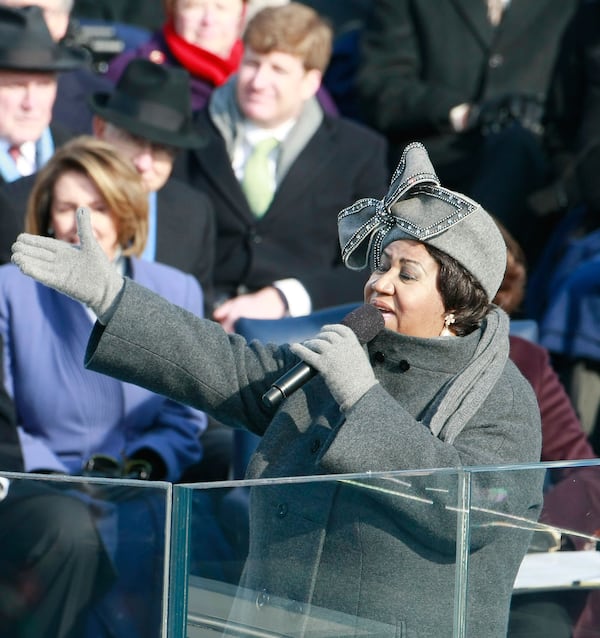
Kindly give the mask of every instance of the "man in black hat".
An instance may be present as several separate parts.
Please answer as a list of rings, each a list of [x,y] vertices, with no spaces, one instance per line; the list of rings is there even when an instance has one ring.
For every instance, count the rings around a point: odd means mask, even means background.
[[[170,177],[178,150],[203,146],[202,138],[193,130],[188,74],[185,70],[156,64],[146,59],[134,59],[128,65],[112,93],[95,93],[89,102],[94,113],[93,128],[95,136],[113,144],[133,163],[140,174],[149,194],[150,202],[149,236],[143,257],[162,262],[194,275],[201,282],[207,309],[212,302],[213,277],[216,225],[213,206],[207,197],[183,182]]]
[[[47,161],[54,151],[55,147],[68,139],[70,134],[51,123],[53,106],[56,98],[58,72],[76,69],[85,63],[86,58],[82,51],[68,48],[54,42],[47,27],[42,11],[36,6],[17,8],[0,5],[0,182],[11,182],[24,175],[32,174]]]
[[[188,74],[183,70],[155,64],[145,59],[134,59],[129,64],[116,86],[111,92],[94,93],[89,101],[94,114],[93,125],[94,135],[116,146],[122,154],[130,159],[140,174],[149,194],[150,212],[149,235],[143,258],[171,265],[195,276],[202,286],[207,307],[211,304],[215,237],[214,211],[211,203],[204,195],[183,182],[170,177],[177,150],[201,146],[202,140],[192,129]],[[18,233],[22,231],[27,200],[34,180],[33,175],[0,188],[0,263],[10,262],[10,247]]]
[[[91,55],[85,65],[67,72],[58,73],[58,83],[57,94],[53,108],[53,122],[59,124],[75,134],[91,133],[92,112],[88,104],[88,98],[91,93],[110,89],[114,84],[93,69]],[[65,38],[73,39],[69,28],[71,14],[73,7],[73,0],[0,0],[0,5],[15,7],[22,7],[30,5],[40,6],[51,36],[55,42],[66,42]]]

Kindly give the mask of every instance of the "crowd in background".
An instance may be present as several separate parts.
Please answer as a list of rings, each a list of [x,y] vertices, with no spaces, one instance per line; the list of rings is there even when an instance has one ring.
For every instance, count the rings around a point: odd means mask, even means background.
[[[339,251],[337,213],[362,197],[383,197],[405,145],[422,141],[443,184],[479,202],[499,221],[509,248],[509,268],[497,302],[515,320],[535,320],[538,336],[533,351],[517,340],[511,344],[540,401],[544,430],[543,461],[600,456],[600,201],[600,0],[355,0],[289,3],[284,0],[8,0],[0,2],[0,41],[13,41],[12,50],[0,49],[0,264],[0,323],[4,345],[5,387],[14,403],[24,461],[2,468],[78,474],[102,457],[119,458],[113,434],[127,422],[129,412],[111,414],[108,441],[66,443],[68,431],[49,433],[38,403],[44,399],[13,372],[23,372],[31,343],[13,332],[13,305],[38,303],[41,325],[63,312],[76,325],[93,319],[50,298],[46,302],[15,281],[9,265],[11,244],[21,230],[57,237],[60,206],[71,214],[76,196],[94,207],[117,209],[101,171],[77,164],[88,152],[101,164],[109,146],[130,165],[140,203],[135,224],[111,243],[123,271],[161,290],[163,278],[175,271],[168,293],[187,302],[191,312],[213,318],[231,333],[240,317],[277,319],[362,300],[363,276],[344,268]],[[157,446],[154,416],[148,416],[134,436],[151,441],[132,445],[125,463],[111,468],[114,474],[177,480],[221,480],[230,477],[232,436],[218,421],[162,403],[154,412],[177,422],[186,450]],[[580,617],[578,638],[597,622],[598,607],[578,600],[559,606],[569,628]],[[586,497],[595,506],[595,486],[584,496],[556,491],[543,516],[551,523],[559,520],[560,503]],[[32,5],[42,8],[20,21],[5,8]],[[56,352],[67,345],[80,355],[81,345],[60,334]],[[85,183],[60,182],[61,173],[88,175]],[[49,53],[42,61],[19,55],[30,47]],[[314,9],[327,23],[297,8],[297,4]],[[141,228],[146,240],[127,253]],[[553,633],[545,636],[567,636],[553,620]],[[268,7],[287,7],[291,13],[269,13]],[[98,380],[82,377],[86,392]],[[538,360],[540,374],[524,368]],[[63,425],[74,415],[66,407]],[[47,167],[59,164],[50,180]],[[44,199],[40,179],[51,194]]]
[[[351,1],[342,3],[305,1],[328,20],[333,29],[333,48],[323,71],[323,83],[317,94],[324,112],[360,123],[384,137],[387,144],[387,179],[395,167],[401,149],[410,141],[423,141],[443,183],[472,197],[498,218],[521,245],[530,277],[525,296],[514,316],[538,321],[540,343],[548,348],[598,452],[600,448],[596,426],[600,396],[600,353],[596,354],[593,317],[595,260],[600,249],[596,236],[600,208],[595,169],[600,160],[598,62],[600,9],[597,2],[507,1],[465,0],[432,5],[406,0]],[[181,8],[194,2],[88,2],[81,0],[74,2],[71,24],[76,29],[99,23],[113,25],[116,41],[123,24],[140,32],[134,37],[119,40],[124,51],[107,59],[105,78],[115,82],[130,59],[140,56],[161,64],[183,66],[190,73],[193,111],[202,110],[214,88],[223,84],[238,67],[243,46],[240,35],[248,18],[263,7],[286,4],[285,0],[254,0],[223,3],[231,8],[228,36],[201,43],[194,52],[194,36]],[[186,156],[177,160],[174,174],[206,193],[210,186]],[[220,236],[222,249],[217,241],[216,278],[224,259],[218,252],[232,252],[230,240]],[[341,301],[334,297],[300,306],[299,313]],[[227,277],[239,286],[240,274],[250,258]],[[255,292],[257,284],[244,282],[243,289]],[[197,158],[209,156],[198,148]]]

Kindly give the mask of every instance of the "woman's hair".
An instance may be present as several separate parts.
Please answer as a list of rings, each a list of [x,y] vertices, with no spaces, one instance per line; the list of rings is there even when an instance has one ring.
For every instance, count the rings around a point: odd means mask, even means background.
[[[453,258],[444,252],[426,243],[424,245],[430,255],[439,264],[438,284],[445,310],[454,313],[455,321],[450,328],[458,336],[464,336],[476,330],[491,309],[486,292],[474,276]]]
[[[289,54],[301,58],[305,69],[310,70],[315,69],[323,73],[329,62],[332,49],[332,30],[328,23],[315,11],[309,7],[298,2],[292,2],[282,6],[267,7],[259,11],[249,20],[243,35],[244,45],[259,54],[267,54],[275,51]]]
[[[494,219],[502,235],[507,247],[507,265],[504,277],[499,289],[494,299],[494,303],[502,308],[507,314],[512,315],[516,313],[520,310],[525,294],[527,282],[527,264],[525,255],[523,249],[517,241],[500,221],[496,219]]]
[[[60,177],[67,172],[73,171],[85,176],[94,184],[110,211],[116,225],[118,241],[125,255],[140,256],[144,249],[148,232],[148,196],[143,186],[141,178],[133,165],[121,156],[111,144],[89,136],[81,136],[71,140],[57,150],[44,167],[37,172],[34,184],[28,202],[25,223],[26,232],[49,237],[49,232],[52,202],[55,186]]]

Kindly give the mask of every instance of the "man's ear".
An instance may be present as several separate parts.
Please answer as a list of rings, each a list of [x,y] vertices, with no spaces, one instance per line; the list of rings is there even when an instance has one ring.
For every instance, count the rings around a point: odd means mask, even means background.
[[[308,100],[316,94],[321,85],[323,76],[322,72],[316,69],[311,69],[306,72],[303,78],[300,88],[300,93],[304,101]]]

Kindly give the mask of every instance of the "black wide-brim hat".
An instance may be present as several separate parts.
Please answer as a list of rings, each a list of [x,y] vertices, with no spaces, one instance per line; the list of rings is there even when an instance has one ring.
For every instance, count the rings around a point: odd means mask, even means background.
[[[90,99],[90,107],[96,115],[130,133],[155,143],[165,144],[177,148],[197,148],[205,145],[205,140],[194,129],[192,119],[191,98],[188,73],[186,69],[157,64],[145,58],[135,58],[129,62],[112,92],[101,92],[93,94]]]
[[[42,10],[37,6],[14,7],[0,6],[0,70],[40,72],[56,72],[73,70],[86,64],[89,58],[88,54],[82,49],[71,48],[56,42],[52,39],[44,18]]]

